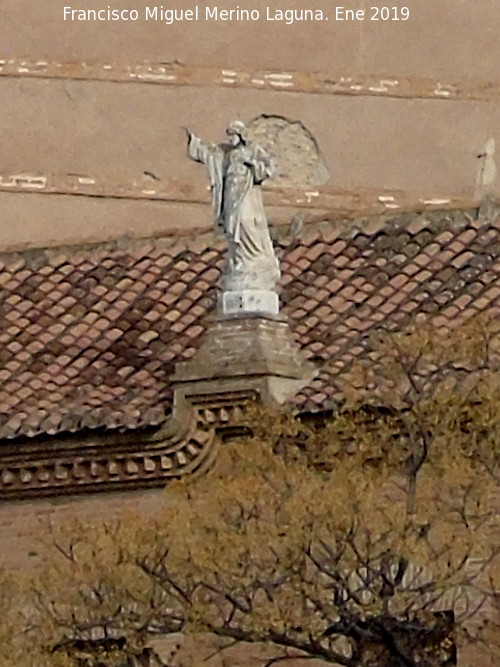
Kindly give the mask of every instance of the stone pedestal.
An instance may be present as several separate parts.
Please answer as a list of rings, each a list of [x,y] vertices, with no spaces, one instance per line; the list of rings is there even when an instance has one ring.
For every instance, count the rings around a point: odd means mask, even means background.
[[[208,330],[204,341],[195,355],[190,361],[177,364],[173,380],[175,384],[175,402],[187,400],[194,405],[220,397],[221,401],[230,400],[231,396],[251,395],[267,403],[281,404],[291,397],[313,378],[318,369],[305,360],[298,346],[295,342],[287,321],[281,317],[240,315],[219,317]]]

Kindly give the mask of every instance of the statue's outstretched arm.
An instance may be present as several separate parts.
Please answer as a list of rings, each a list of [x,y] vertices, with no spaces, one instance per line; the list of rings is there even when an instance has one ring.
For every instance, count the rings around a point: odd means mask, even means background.
[[[198,162],[204,163],[206,162],[209,149],[207,145],[196,135],[187,128],[183,127],[187,137],[188,141],[188,156],[192,159]]]

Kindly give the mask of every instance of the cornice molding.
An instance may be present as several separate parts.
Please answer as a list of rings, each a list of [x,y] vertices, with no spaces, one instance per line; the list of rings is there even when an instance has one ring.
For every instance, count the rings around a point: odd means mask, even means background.
[[[200,474],[208,469],[216,456],[219,440],[216,434],[240,414],[242,406],[254,397],[249,393],[237,395],[217,396],[212,402],[205,396],[200,406],[184,403],[157,433],[171,432],[160,440],[148,439],[133,441],[129,435],[124,435],[121,445],[119,436],[110,442],[104,437],[101,442],[98,436],[81,443],[76,436],[60,441],[57,446],[26,441],[15,448],[11,446],[8,451],[0,456],[0,500],[24,499],[36,497],[118,491],[164,486],[170,480]]]
[[[26,441],[0,449],[0,500],[20,500],[50,496],[70,495],[152,488],[165,486],[172,479],[202,474],[209,469],[218,451],[219,433],[231,427],[241,416],[245,405],[260,398],[257,391],[250,389],[224,390],[193,396],[187,399],[184,395],[177,400],[174,411],[167,421],[156,431],[136,440],[133,433],[83,437],[76,435],[63,438]]]

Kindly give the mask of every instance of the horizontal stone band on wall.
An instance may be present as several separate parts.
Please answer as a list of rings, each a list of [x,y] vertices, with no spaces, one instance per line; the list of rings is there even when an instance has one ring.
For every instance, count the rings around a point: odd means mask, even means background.
[[[336,190],[327,186],[314,189],[280,188],[269,186],[264,189],[266,206],[289,207],[326,211],[337,211],[343,214],[356,213],[380,213],[394,211],[472,208],[479,204],[474,194],[458,196],[441,196],[437,193],[422,193],[394,190]],[[0,173],[0,192],[28,192],[42,194],[79,196],[156,201],[191,204],[208,204],[210,199],[208,189],[197,187],[187,183],[177,183],[169,185],[159,184],[146,187],[144,183],[107,180],[89,175],[21,173]]]
[[[198,86],[217,85],[225,87],[332,95],[369,96],[419,99],[495,101],[500,99],[500,85],[485,81],[474,81],[450,82],[418,77],[380,76],[366,76],[346,75],[333,78],[326,73],[268,70],[246,70],[183,66],[176,63],[150,63],[129,65],[52,62],[44,60],[0,59],[0,76],[9,77],[69,79],[123,83],[144,83],[166,85]]]

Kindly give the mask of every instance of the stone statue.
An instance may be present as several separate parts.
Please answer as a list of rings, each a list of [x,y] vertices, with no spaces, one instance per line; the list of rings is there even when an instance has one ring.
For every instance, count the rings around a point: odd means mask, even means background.
[[[228,143],[208,145],[186,128],[188,140],[188,154],[191,159],[205,164],[208,171],[217,226],[221,228],[228,241],[228,258],[223,279],[222,312],[226,313],[238,311],[278,313],[278,299],[274,290],[280,274],[278,261],[274,252],[263,204],[260,186],[265,179],[272,177],[273,167],[271,159],[262,148],[248,140],[244,123],[235,120],[227,128]]]

